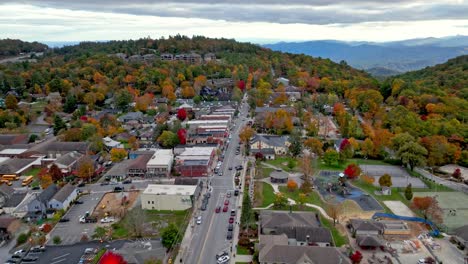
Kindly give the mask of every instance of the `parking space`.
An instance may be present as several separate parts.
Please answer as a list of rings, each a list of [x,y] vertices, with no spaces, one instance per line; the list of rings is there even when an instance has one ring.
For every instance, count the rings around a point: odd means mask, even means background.
[[[79,221],[80,216],[84,216],[88,210],[91,214],[94,209],[101,199],[104,193],[95,193],[91,194],[82,196],[79,200],[83,202],[82,204],[76,204],[71,207],[68,211],[64,217],[69,219],[69,222],[58,223],[50,234],[50,238],[57,236],[61,237],[62,245],[68,245],[76,243],[80,241],[83,235],[87,235],[89,239],[94,232],[94,230],[98,223],[92,223],[80,224]],[[53,245],[51,238],[48,242],[49,245]]]

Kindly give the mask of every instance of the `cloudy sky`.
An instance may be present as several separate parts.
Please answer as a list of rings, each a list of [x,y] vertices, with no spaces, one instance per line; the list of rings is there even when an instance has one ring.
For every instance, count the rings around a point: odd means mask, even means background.
[[[221,0],[82,0],[0,0],[0,38],[17,38],[25,40],[54,41],[103,40],[139,38],[149,36],[156,38],[175,34],[233,38],[262,43],[285,41],[328,39],[348,40],[383,41],[428,37],[440,37],[456,35],[468,35],[468,0],[336,0]]]

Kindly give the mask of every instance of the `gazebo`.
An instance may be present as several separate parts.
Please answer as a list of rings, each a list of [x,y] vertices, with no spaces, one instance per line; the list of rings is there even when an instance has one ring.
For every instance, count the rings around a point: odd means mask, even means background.
[[[278,169],[270,173],[270,181],[273,183],[287,183],[288,179],[289,179],[289,175],[288,173],[283,171],[283,170]]]

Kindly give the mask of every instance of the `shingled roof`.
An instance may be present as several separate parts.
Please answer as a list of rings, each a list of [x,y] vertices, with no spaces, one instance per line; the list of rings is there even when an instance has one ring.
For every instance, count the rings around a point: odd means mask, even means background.
[[[15,174],[19,171],[27,166],[36,160],[37,159],[23,159],[13,158],[15,159],[10,159],[0,164],[0,174]]]
[[[304,263],[313,264],[338,264],[336,263],[346,264],[350,263],[349,259],[336,248],[332,247],[299,246],[279,245],[274,245],[270,247],[265,246],[263,250],[260,251],[259,256],[259,263],[272,263],[295,264],[300,264]]]
[[[368,235],[358,235],[356,238],[356,242],[359,246],[364,247],[379,247],[385,244],[378,238],[379,237]]]
[[[261,212],[260,219],[260,223],[262,228],[268,228],[291,227],[319,227],[320,223],[317,219],[315,213],[305,212],[289,212],[271,211],[267,210]]]
[[[252,144],[258,141],[265,142],[267,145],[275,147],[284,147],[289,138],[286,136],[269,135],[261,134],[256,134],[250,142]]]
[[[76,187],[70,184],[66,184],[66,185],[62,187],[59,191],[55,193],[51,200],[53,199],[60,202],[64,202],[70,195],[74,190],[75,192]]]
[[[350,222],[354,230],[367,231],[377,231],[381,232],[384,228],[383,224],[372,220],[354,219],[350,219]]]
[[[51,184],[37,196],[37,200],[42,201],[40,202],[46,203],[50,201],[53,196],[57,193],[58,189],[58,188],[55,184]]]

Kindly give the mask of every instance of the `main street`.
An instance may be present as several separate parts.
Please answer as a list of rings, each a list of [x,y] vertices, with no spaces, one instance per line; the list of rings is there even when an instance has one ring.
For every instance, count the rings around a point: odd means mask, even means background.
[[[235,167],[239,165],[246,167],[244,156],[242,155],[243,151],[238,155],[235,154],[237,146],[239,146],[239,132],[246,123],[246,119],[248,111],[247,103],[243,103],[240,108],[239,117],[234,121],[235,127],[232,129],[230,142],[224,154],[224,161],[221,168],[223,173],[222,176],[214,175],[207,180],[211,182],[212,191],[206,211],[201,211],[202,223],[193,227],[191,240],[181,253],[183,257],[182,262],[189,264],[207,264],[216,263],[216,254],[222,251],[227,251],[229,254],[232,247],[231,240],[227,239],[228,220],[230,216],[230,210],[240,208],[237,202],[237,197],[233,195],[234,185],[234,176],[236,172]],[[216,206],[223,206],[225,199],[229,199],[229,211],[225,213],[215,213]],[[225,196],[229,190],[232,194],[231,199]],[[239,226],[235,224],[235,229]],[[228,169],[232,166],[232,170]],[[240,192],[239,196],[243,195]]]

